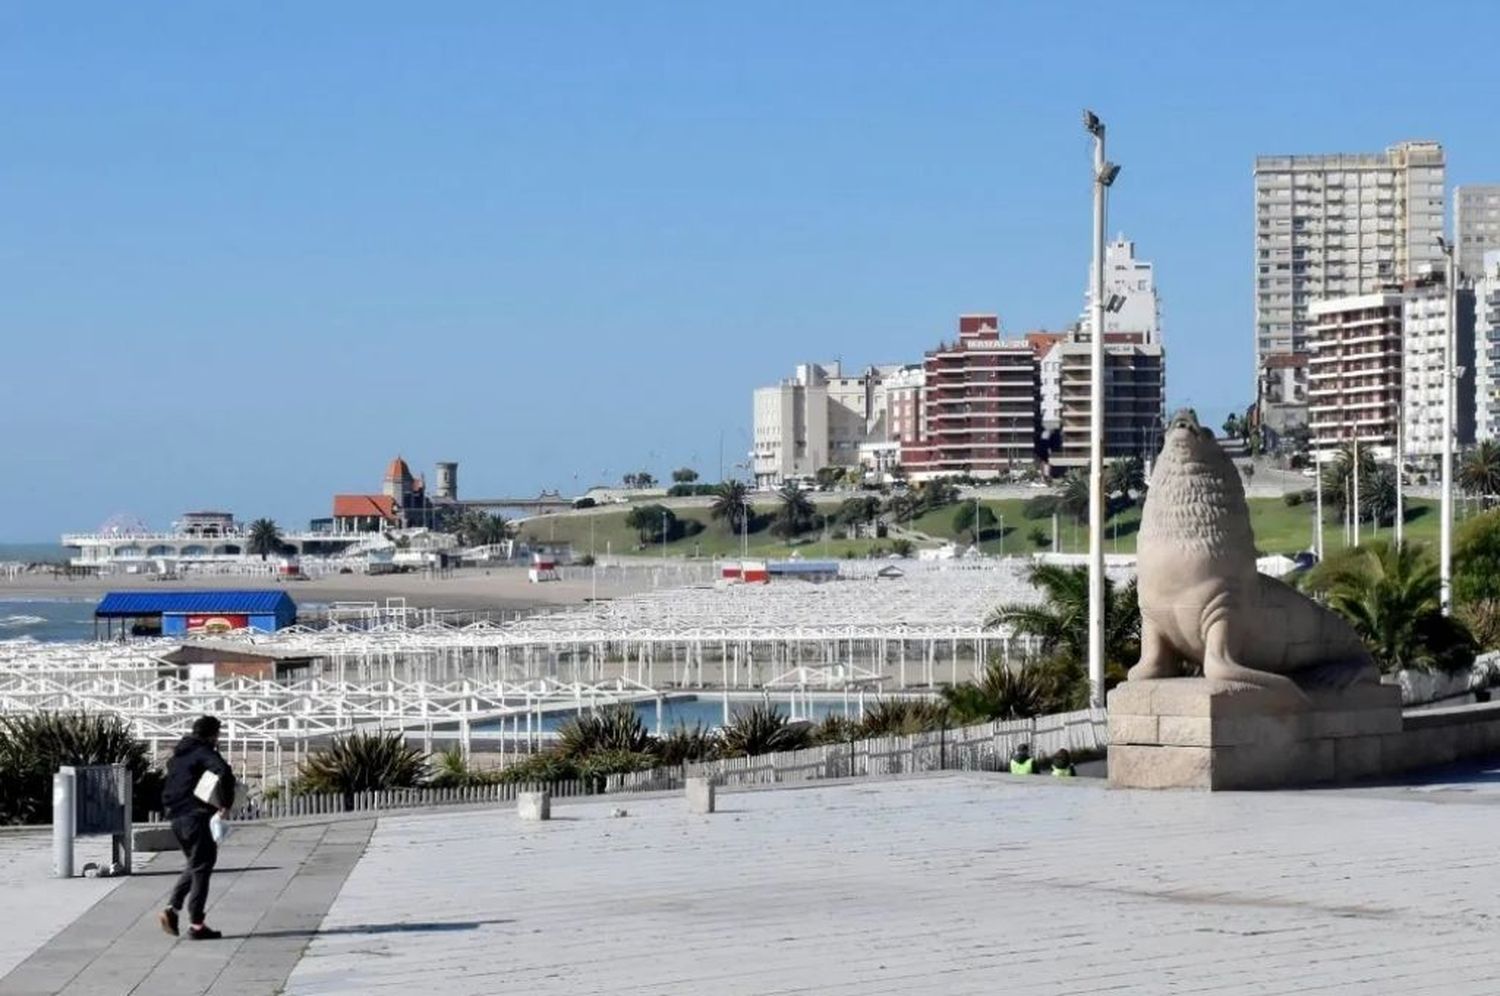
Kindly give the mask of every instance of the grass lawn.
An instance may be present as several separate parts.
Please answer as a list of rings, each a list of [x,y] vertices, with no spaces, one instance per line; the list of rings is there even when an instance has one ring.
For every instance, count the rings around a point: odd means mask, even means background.
[[[522,525],[521,538],[570,543],[577,556],[588,552],[649,554],[663,552],[660,543],[641,550],[638,534],[624,525],[627,509],[614,507],[587,513],[533,518]],[[1287,506],[1281,498],[1255,498],[1249,500],[1253,529],[1260,552],[1291,554],[1310,548],[1312,542],[1313,505]],[[981,500],[1003,522],[1004,536],[998,526],[985,531],[981,548],[988,553],[1027,553],[1051,549],[1052,518],[1033,520],[1023,517],[1024,499]],[[807,534],[791,544],[763,529],[749,534],[749,553],[758,557],[783,557],[796,548],[805,557],[865,556],[874,546],[889,552],[891,539],[823,539],[820,533]],[[741,537],[710,518],[707,508],[674,509],[679,521],[701,523],[703,531],[666,543],[666,556],[734,556],[741,552]],[[1106,527],[1105,552],[1134,553],[1140,521],[1139,504],[1113,515]],[[1411,498],[1406,504],[1406,535],[1409,539],[1437,543],[1437,501]],[[904,526],[943,542],[954,537],[953,522],[960,506],[956,504],[925,513]],[[1087,528],[1066,517],[1058,518],[1059,550],[1069,553],[1087,552]],[[1345,546],[1342,524],[1328,520],[1324,526],[1324,548],[1329,553]],[[764,501],[755,503],[757,514],[771,514],[776,503]],[[1361,539],[1372,538],[1367,524],[1361,531]],[[1378,530],[1377,537],[1389,537],[1389,527]],[[1460,502],[1459,517],[1467,511]]]

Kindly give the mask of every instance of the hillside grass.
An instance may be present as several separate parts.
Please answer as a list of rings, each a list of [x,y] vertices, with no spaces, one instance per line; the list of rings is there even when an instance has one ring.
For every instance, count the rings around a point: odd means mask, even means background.
[[[678,520],[702,523],[702,532],[667,542],[643,548],[635,531],[624,526],[627,509],[617,506],[566,515],[541,516],[524,522],[519,532],[522,539],[570,543],[576,557],[593,551],[599,556],[610,554],[722,557],[741,554],[741,536],[711,518],[707,508],[674,508]],[[1288,507],[1281,498],[1251,498],[1249,504],[1257,548],[1264,554],[1292,554],[1311,548],[1313,531],[1313,506],[1309,503]],[[1052,519],[1026,519],[1023,514],[1024,499],[981,500],[1003,523],[1003,538],[999,526],[986,530],[981,546],[985,553],[1029,553],[1051,549]],[[797,550],[805,557],[866,556],[874,547],[889,553],[893,539],[833,539],[815,531],[789,542],[761,528],[748,534],[751,557],[780,557]],[[1140,524],[1139,503],[1119,511],[1107,521],[1105,552],[1134,553]],[[1405,537],[1414,541],[1437,542],[1437,501],[1429,499],[1407,500]],[[925,545],[936,545],[954,538],[953,522],[960,506],[956,504],[927,512],[902,525],[931,539]],[[1087,527],[1061,515],[1058,522],[1058,548],[1065,553],[1087,553]],[[1323,527],[1326,553],[1345,547],[1342,523],[1330,520]],[[769,516],[776,508],[775,501],[756,501],[756,516]],[[1031,539],[1032,530],[1040,530],[1046,540],[1040,545]],[[1361,540],[1372,539],[1368,523],[1361,529]],[[1392,530],[1383,526],[1374,536],[1390,537]],[[1458,503],[1459,519],[1468,511],[1464,503]]]

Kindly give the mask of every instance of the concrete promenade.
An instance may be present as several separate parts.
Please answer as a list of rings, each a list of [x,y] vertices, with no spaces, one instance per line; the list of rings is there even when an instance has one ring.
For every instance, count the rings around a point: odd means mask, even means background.
[[[200,943],[163,934],[155,919],[183,862],[178,855],[160,855],[143,872],[118,881],[75,920],[0,979],[2,996],[120,996],[134,992],[154,996],[245,996],[278,992],[363,850],[374,824],[370,819],[276,829],[246,825],[225,843],[211,888],[208,922],[226,935],[221,941]],[[86,896],[104,882],[50,882],[53,893],[75,890]],[[24,910],[10,909],[10,916],[24,915]]]
[[[1035,994],[1491,994],[1499,992],[1500,853],[1492,846],[1500,789],[1495,770],[1476,769],[1404,787],[1253,793],[1167,793],[1109,790],[1099,781],[953,774],[721,793],[715,815],[691,816],[679,795],[556,803],[551,823],[521,823],[511,808],[432,811],[277,828],[247,826],[226,846],[209,920],[228,934],[222,943],[172,942],[153,920],[181,858],[164,854],[145,875],[120,883],[0,981],[0,994],[492,994],[950,994],[1012,992]],[[49,883],[56,890],[98,884]]]

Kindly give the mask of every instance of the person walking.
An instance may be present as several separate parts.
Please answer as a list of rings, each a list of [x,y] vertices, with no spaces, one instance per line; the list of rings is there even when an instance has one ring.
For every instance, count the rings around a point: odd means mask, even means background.
[[[186,866],[171,892],[168,905],[159,915],[158,920],[164,931],[174,936],[179,936],[179,912],[186,900],[190,923],[188,937],[195,940],[214,940],[223,935],[205,924],[205,911],[210,879],[216,863],[218,846],[212,834],[211,820],[216,812],[226,818],[235,795],[235,780],[231,767],[217,751],[221,724],[215,716],[203,716],[193,723],[192,732],[180,740],[167,764],[163,796],[163,805],[175,836],[186,858]],[[218,779],[206,801],[196,793],[205,773],[212,773]]]

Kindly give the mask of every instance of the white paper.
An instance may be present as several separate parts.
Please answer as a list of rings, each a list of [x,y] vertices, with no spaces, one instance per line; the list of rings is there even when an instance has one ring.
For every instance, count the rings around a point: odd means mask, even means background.
[[[213,771],[205,771],[200,778],[194,790],[195,797],[208,804],[217,807],[221,804],[217,801],[217,793],[219,778]]]

